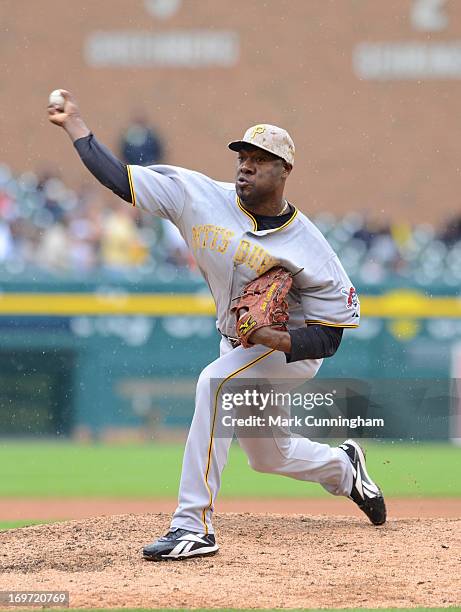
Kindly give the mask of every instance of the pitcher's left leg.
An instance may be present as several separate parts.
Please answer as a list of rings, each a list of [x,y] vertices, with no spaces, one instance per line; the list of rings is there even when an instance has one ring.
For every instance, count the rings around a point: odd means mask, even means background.
[[[342,449],[287,433],[279,437],[273,437],[268,429],[266,437],[255,437],[239,436],[239,443],[248,456],[250,466],[257,471],[280,474],[300,480],[320,483],[331,494],[348,496],[352,486],[352,471],[350,462]],[[284,353],[276,351],[270,357],[252,368],[252,376],[269,381],[273,380],[276,387],[282,379],[284,391],[290,387],[292,379],[292,390],[315,376],[322,362],[321,360],[309,360],[287,363]],[[289,411],[287,407],[285,416],[290,417]]]

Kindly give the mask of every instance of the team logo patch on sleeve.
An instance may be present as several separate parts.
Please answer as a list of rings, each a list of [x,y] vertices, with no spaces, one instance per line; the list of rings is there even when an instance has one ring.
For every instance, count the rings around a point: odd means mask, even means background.
[[[341,293],[346,296],[346,308],[351,309],[351,308],[356,309],[357,309],[358,305],[358,298],[357,293],[354,287],[350,287],[349,291],[344,288],[341,289]]]

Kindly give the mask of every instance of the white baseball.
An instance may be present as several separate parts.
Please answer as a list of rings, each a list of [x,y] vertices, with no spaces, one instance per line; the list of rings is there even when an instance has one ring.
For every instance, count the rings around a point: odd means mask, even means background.
[[[52,91],[49,96],[49,104],[54,106],[58,108],[59,110],[63,110],[64,108],[65,100],[61,93],[59,89]]]

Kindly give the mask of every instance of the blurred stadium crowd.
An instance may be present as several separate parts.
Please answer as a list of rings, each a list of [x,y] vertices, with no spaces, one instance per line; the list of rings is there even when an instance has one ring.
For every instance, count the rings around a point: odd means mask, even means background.
[[[56,175],[44,173],[40,176],[30,172],[15,177],[6,165],[0,165],[0,279],[6,280],[16,277],[80,280],[101,276],[114,279],[141,280],[174,280],[178,275],[193,278],[199,277],[193,259],[176,229],[170,223],[139,212],[115,198],[102,199],[99,190],[85,186],[78,191],[70,190]],[[424,285],[441,283],[454,286],[461,284],[461,214],[439,229],[427,224],[379,223],[360,213],[352,213],[337,219],[332,214],[323,213],[311,217],[337,252],[350,275],[363,283],[377,284],[400,278]]]
[[[0,278],[5,280],[13,278],[86,280],[94,276],[102,276],[108,279],[140,280],[156,274],[167,280],[180,269],[186,275],[194,275],[193,260],[175,227],[170,223],[138,211],[109,193],[101,195],[102,188],[84,185],[77,191],[70,190],[60,178],[47,171],[40,175],[30,172],[14,177],[7,165],[0,165]]]

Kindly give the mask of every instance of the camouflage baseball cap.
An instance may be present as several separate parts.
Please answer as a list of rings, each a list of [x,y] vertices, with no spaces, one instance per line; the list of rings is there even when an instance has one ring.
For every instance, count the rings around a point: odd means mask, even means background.
[[[239,151],[244,143],[251,144],[269,152],[283,159],[293,166],[295,149],[294,143],[287,131],[279,127],[267,124],[259,124],[248,128],[242,139],[229,143],[228,146],[232,151]]]

